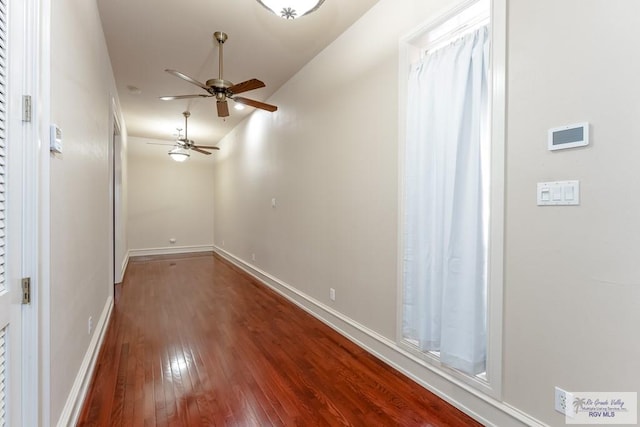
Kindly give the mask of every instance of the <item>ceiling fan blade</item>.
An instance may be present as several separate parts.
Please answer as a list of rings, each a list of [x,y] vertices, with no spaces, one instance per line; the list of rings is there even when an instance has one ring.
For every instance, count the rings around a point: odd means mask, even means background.
[[[228,89],[231,93],[236,94],[256,89],[261,88],[267,86],[263,82],[257,79],[251,79],[246,81],[245,81],[232,86]]]
[[[224,101],[217,101],[217,108],[218,116],[221,117],[228,117],[229,115],[229,110],[227,101],[226,100]]]
[[[180,99],[199,98],[210,97],[214,95],[197,94],[193,94],[195,95],[187,95],[167,96],[161,96],[160,99],[163,100],[176,100]]]
[[[198,148],[194,146],[193,145],[190,149],[206,155],[210,155],[213,154],[209,152]]]
[[[193,147],[202,149],[219,150],[220,150],[220,148],[216,146],[208,146],[198,145],[194,145]]]
[[[240,97],[234,97],[233,100],[242,104],[248,105],[257,108],[265,110],[272,112],[276,111],[278,107],[274,105],[269,104],[254,100],[246,98]]]
[[[169,69],[165,69],[166,72],[173,75],[186,81],[202,88],[203,89],[208,91],[209,88],[204,84],[185,74],[175,70]]]

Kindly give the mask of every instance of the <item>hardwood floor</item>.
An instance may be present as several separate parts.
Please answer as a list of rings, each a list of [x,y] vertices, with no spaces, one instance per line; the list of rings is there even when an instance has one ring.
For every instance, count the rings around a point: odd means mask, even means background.
[[[456,426],[481,426],[477,422],[386,365],[322,323],[218,257],[210,254],[131,259],[124,282],[117,293],[114,311],[97,364],[94,378],[81,414],[79,426]]]

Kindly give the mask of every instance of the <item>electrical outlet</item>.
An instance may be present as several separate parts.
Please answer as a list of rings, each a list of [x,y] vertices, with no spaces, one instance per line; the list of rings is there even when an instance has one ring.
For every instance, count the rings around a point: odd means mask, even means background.
[[[574,417],[573,399],[574,400],[573,394],[557,387],[555,387],[555,410],[567,416]]]
[[[174,238],[170,238],[169,241],[170,244],[174,244],[176,243],[176,239]]]
[[[91,315],[88,319],[88,333],[90,336],[93,330],[93,320]]]
[[[255,253],[251,253],[253,254],[251,255],[252,261],[256,261],[256,257]]]
[[[330,288],[330,297],[331,301],[335,301],[336,297],[336,293],[334,288]]]

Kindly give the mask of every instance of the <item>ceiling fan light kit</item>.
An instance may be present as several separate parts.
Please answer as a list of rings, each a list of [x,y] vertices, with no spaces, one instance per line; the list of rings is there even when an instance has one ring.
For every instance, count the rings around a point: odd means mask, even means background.
[[[252,79],[236,84],[224,79],[223,76],[223,46],[228,38],[228,34],[218,31],[213,34],[214,40],[218,43],[219,49],[219,74],[218,78],[212,78],[203,83],[185,74],[175,70],[167,69],[165,71],[170,74],[201,88],[208,93],[204,94],[182,95],[172,96],[163,96],[159,99],[166,100],[174,100],[194,98],[203,98],[214,97],[216,100],[216,107],[218,116],[223,118],[229,116],[229,109],[227,101],[229,99],[241,104],[268,111],[273,112],[277,110],[277,106],[247,98],[236,96],[237,94],[265,87],[264,83],[257,79]]]
[[[168,152],[169,156],[174,160],[178,162],[183,162],[189,159],[190,155],[187,149],[183,148],[179,146],[176,146],[176,147]]]
[[[191,115],[189,111],[184,111],[183,115],[185,119],[185,129],[184,139],[181,135],[181,129],[178,129],[178,136],[175,142],[174,148],[168,152],[169,156],[174,160],[179,162],[183,162],[189,159],[190,155],[190,151],[195,151],[205,155],[209,155],[212,153],[205,150],[219,150],[219,147],[202,145],[196,145],[194,141],[188,138],[188,119]],[[174,145],[172,144],[158,143],[148,142],[148,144],[165,145]]]
[[[313,12],[319,8],[323,4],[324,0],[255,0],[259,3],[273,13],[278,16],[285,19],[295,19]]]

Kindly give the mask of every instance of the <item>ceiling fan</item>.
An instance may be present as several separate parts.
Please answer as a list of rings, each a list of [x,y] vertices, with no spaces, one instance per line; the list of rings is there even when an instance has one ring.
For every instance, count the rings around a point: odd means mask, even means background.
[[[176,141],[176,144],[187,150],[192,150],[206,155],[210,155],[212,153],[204,150],[219,150],[219,147],[213,146],[195,145],[195,141],[188,139],[188,119],[191,115],[189,111],[186,111],[182,113],[185,118],[185,133],[184,138],[180,138],[180,135]]]
[[[171,150],[167,153],[177,160],[186,160],[189,156],[188,150],[192,150],[207,155],[213,154],[207,150],[219,150],[220,148],[215,146],[197,145],[196,146],[195,141],[188,139],[188,119],[191,114],[188,110],[182,113],[185,118],[185,132],[184,137],[181,137],[181,129],[178,129],[178,135],[175,144],[165,143],[158,143],[150,142],[147,144],[162,145],[171,145],[175,148]]]
[[[277,106],[246,98],[235,95],[260,88],[265,87],[264,83],[257,79],[252,79],[236,84],[223,79],[223,45],[228,38],[226,33],[217,31],[213,35],[214,39],[216,40],[219,46],[219,77],[207,80],[204,84],[189,76],[176,70],[166,69],[166,72],[197,86],[205,90],[207,94],[180,95],[174,96],[163,96],[159,98],[163,100],[172,100],[194,98],[216,97],[217,112],[219,117],[225,117],[229,116],[229,110],[227,100],[230,99],[238,103],[273,112],[277,110]]]

